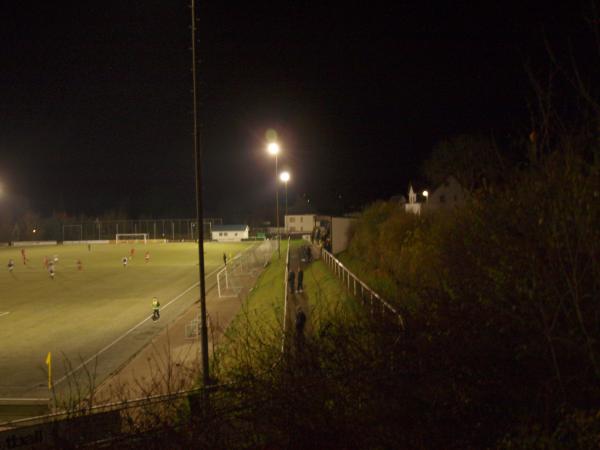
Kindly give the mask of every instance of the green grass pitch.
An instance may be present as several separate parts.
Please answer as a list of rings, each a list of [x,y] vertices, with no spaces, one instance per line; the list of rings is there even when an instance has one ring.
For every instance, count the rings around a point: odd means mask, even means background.
[[[74,362],[93,355],[151,314],[153,296],[157,296],[164,306],[198,281],[198,245],[189,243],[149,244],[125,244],[92,244],[90,252],[86,245],[34,246],[26,247],[27,265],[23,264],[20,248],[0,248],[0,375],[0,397],[30,395],[43,379],[45,357],[50,350],[55,355],[65,355]],[[247,248],[251,243],[205,243],[206,276],[223,265],[223,252],[232,257]],[[58,255],[54,280],[44,266],[44,257],[51,258]],[[192,304],[198,297],[198,288],[192,290],[178,304]],[[136,251],[125,268],[122,263],[123,256],[129,256],[132,248]],[[7,266],[10,258],[14,260],[14,270],[10,273]],[[145,262],[145,251],[150,251],[150,262]],[[78,270],[77,259],[82,261],[82,270]],[[58,367],[56,377],[61,373]]]

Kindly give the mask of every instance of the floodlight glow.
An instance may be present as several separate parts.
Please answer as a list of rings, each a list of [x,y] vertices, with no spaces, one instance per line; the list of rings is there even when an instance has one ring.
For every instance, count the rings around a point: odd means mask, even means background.
[[[427,190],[424,190],[422,193],[422,194],[424,197],[428,197],[429,194]]]
[[[37,232],[37,229],[33,228],[35,229],[32,230],[34,234]]]
[[[290,179],[290,173],[286,171],[285,171],[280,174],[280,180],[285,183],[287,183]]]
[[[280,149],[279,145],[275,142],[272,142],[268,144],[267,149],[269,153],[273,155],[277,155],[279,153]]]

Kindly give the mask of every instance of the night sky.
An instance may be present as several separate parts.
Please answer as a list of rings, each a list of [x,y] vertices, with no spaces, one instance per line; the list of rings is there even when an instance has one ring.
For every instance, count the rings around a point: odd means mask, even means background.
[[[421,164],[438,140],[459,133],[490,132],[500,135],[529,128],[529,84],[523,66],[527,62],[542,71],[546,60],[542,37],[544,32],[552,44],[564,48],[571,44],[576,55],[584,54],[581,43],[589,2],[435,2],[316,2],[234,2],[210,1],[199,5],[199,59],[201,145],[204,156],[204,191],[207,215],[219,215],[232,222],[273,208],[274,162],[265,152],[265,130],[276,129],[283,150],[279,167],[291,169],[290,205],[300,193],[314,200],[338,198],[347,211],[373,200],[405,192],[409,180],[419,178]],[[194,213],[194,190],[189,2],[173,0],[74,2],[4,2],[0,10],[0,178],[7,195],[28,200],[32,208],[46,215],[58,211],[95,215],[110,210],[123,210],[132,215],[191,217]]]

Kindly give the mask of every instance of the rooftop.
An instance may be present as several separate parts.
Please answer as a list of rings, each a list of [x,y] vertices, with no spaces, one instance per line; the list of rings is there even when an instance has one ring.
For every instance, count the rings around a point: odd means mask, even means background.
[[[248,227],[248,225],[238,224],[235,224],[231,225],[213,225],[211,229],[213,231],[245,231]]]

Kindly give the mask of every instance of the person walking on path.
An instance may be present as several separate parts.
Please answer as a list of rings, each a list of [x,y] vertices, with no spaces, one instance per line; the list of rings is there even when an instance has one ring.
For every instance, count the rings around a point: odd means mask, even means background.
[[[303,345],[304,341],[304,331],[307,318],[302,308],[299,306],[296,311],[295,326],[295,331],[296,345],[298,349]]]
[[[303,291],[303,271],[301,267],[298,267],[297,276],[297,291],[300,293],[304,292]]]
[[[295,292],[295,272],[292,270],[290,270],[288,276],[288,286],[291,294]]]
[[[153,297],[152,306],[153,311],[153,315],[152,317],[155,321],[159,319],[160,317],[160,304],[157,298],[158,297]]]
[[[227,256],[225,252],[223,254],[223,260],[225,267],[227,263]]]

